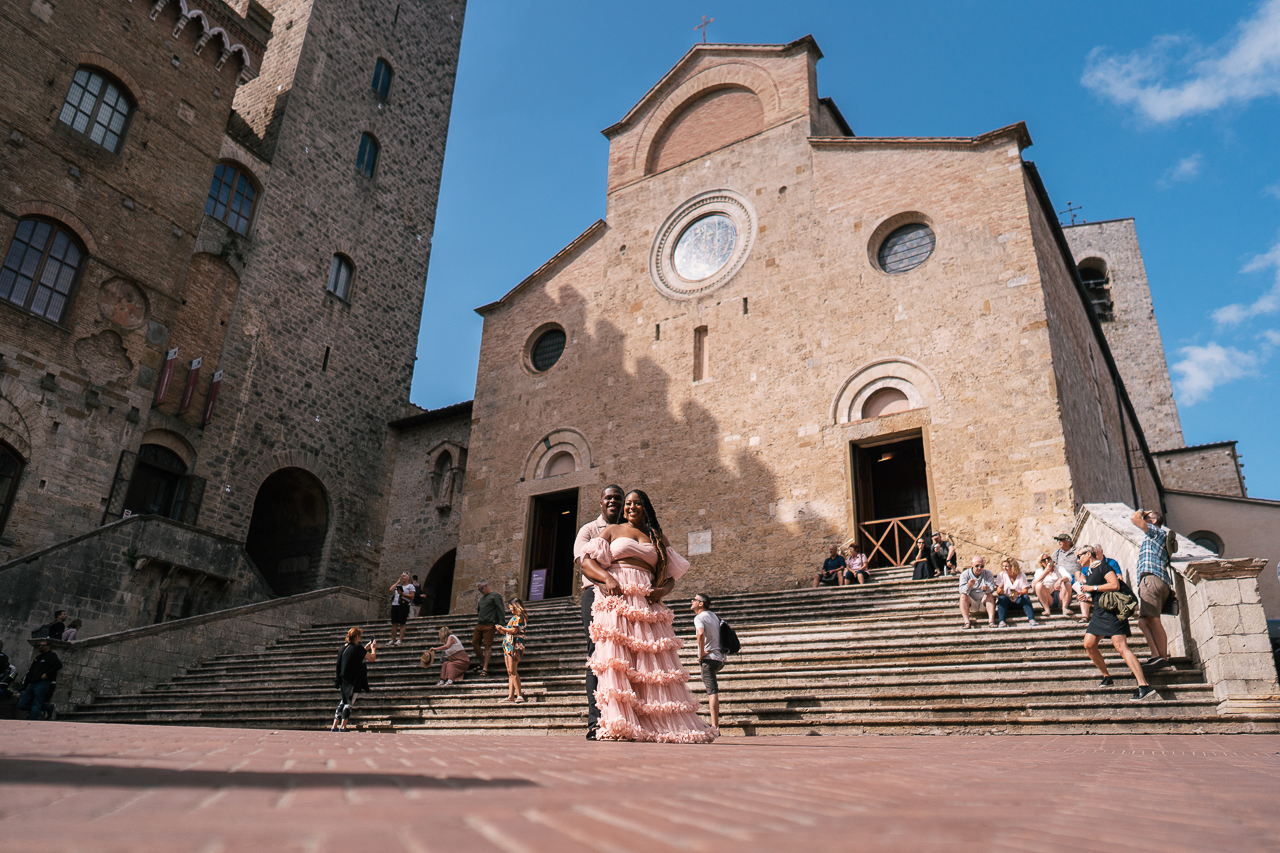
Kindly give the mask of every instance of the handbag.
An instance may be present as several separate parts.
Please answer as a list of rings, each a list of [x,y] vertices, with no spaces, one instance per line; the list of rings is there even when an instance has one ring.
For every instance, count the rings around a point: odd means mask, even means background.
[[[1167,615],[1176,616],[1180,615],[1180,604],[1175,592],[1171,589],[1167,597],[1161,610],[1161,615]]]

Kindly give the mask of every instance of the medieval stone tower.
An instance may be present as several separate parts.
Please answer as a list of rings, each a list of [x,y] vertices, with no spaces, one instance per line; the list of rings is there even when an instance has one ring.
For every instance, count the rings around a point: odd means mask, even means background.
[[[408,397],[466,0],[99,0],[93,3],[7,3],[0,10],[7,95],[0,107],[0,253],[0,567],[0,597],[15,620],[55,603],[81,612],[90,630],[116,629],[336,583],[365,588],[378,561],[390,472],[384,451],[390,422],[411,413]],[[170,524],[161,541],[191,543],[186,552],[141,562],[131,546],[93,545],[113,523],[137,516]],[[75,541],[80,555],[45,568],[31,553],[51,554]],[[40,584],[20,580],[19,565],[39,574]],[[117,577],[104,567],[127,554]],[[239,563],[241,543],[257,567]]]

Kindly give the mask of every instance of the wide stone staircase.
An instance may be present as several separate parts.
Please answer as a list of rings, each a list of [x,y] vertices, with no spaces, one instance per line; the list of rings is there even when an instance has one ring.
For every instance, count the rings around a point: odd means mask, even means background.
[[[743,647],[720,674],[722,730],[727,734],[1202,732],[1280,732],[1280,715],[1220,717],[1212,689],[1187,658],[1150,677],[1160,701],[1129,702],[1136,683],[1108,642],[1103,649],[1116,686],[1099,688],[1100,677],[1082,650],[1083,625],[1058,617],[1029,628],[1019,609],[1006,629],[980,628],[964,632],[959,626],[954,577],[912,582],[909,568],[878,570],[875,583],[863,586],[740,594],[716,598],[714,610],[738,632]],[[581,734],[586,730],[583,685],[585,646],[576,599],[530,603],[526,655],[520,667],[527,705],[499,704],[507,692],[500,651],[496,648],[490,675],[450,687],[435,687],[439,668],[421,669],[418,659],[446,624],[468,645],[475,617],[457,614],[411,620],[404,645],[386,648],[387,622],[363,623],[365,635],[382,641],[370,673],[371,692],[359,696],[352,721],[359,729],[464,733]],[[155,688],[134,695],[102,696],[61,716],[79,721],[306,729],[327,728],[338,696],[332,685],[335,658],[349,625],[313,625],[255,654],[220,655]],[[677,634],[688,641],[682,654],[695,696],[702,698],[688,598],[672,598]],[[1141,660],[1149,655],[1135,627],[1132,645]]]

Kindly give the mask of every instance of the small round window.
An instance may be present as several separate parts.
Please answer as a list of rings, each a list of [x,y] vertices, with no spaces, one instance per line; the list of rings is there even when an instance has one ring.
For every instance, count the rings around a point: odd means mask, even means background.
[[[935,246],[935,235],[930,227],[922,223],[911,223],[895,229],[884,239],[877,253],[877,259],[881,270],[891,275],[906,272],[923,264],[931,255]]]
[[[709,278],[725,266],[737,245],[737,229],[730,217],[720,214],[713,214],[698,219],[686,228],[677,241],[672,260],[676,272],[684,279],[690,281],[699,281]]]
[[[534,344],[530,356],[530,361],[534,369],[539,372],[547,371],[558,362],[564,350],[566,342],[566,334],[562,329],[552,328],[541,335]]]

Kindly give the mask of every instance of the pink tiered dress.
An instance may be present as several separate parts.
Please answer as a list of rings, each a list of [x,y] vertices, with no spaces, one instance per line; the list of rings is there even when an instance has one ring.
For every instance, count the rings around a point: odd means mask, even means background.
[[[679,660],[679,649],[685,644],[674,635],[672,610],[661,603],[651,604],[646,597],[652,590],[652,572],[614,560],[623,557],[638,558],[652,566],[658,561],[655,546],[619,536],[610,543],[602,539],[591,540],[586,553],[616,578],[624,593],[618,596],[596,595],[590,634],[596,649],[587,663],[599,679],[595,699],[600,712],[597,736],[602,739],[657,742],[709,743],[720,734],[697,715],[698,704],[687,686],[689,676]],[[669,548],[667,576],[676,580],[688,571],[689,562]]]

